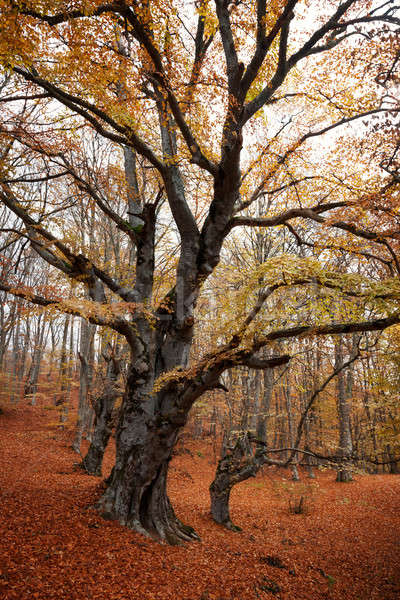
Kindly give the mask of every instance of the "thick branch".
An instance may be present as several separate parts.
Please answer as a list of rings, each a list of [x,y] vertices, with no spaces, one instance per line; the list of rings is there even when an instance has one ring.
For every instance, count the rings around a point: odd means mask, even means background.
[[[302,47],[302,48],[291,56],[288,62],[290,68],[302,59],[309,55],[309,54],[319,41],[331,30],[342,29],[343,25],[340,21],[342,17],[352,5],[356,3],[357,0],[348,0],[342,3],[332,17],[321,27],[316,31]]]
[[[342,208],[350,205],[349,202],[343,201],[338,202],[317,205],[311,208],[295,208],[291,209],[272,217],[260,217],[240,216],[232,218],[227,227],[228,232],[233,228],[239,226],[272,227],[285,224],[292,219],[297,218],[308,218],[321,223],[325,222],[325,219],[319,214],[338,208]]]
[[[45,15],[33,10],[24,8],[20,12],[25,15],[33,17],[52,26],[67,22],[67,21],[80,18],[89,18],[93,16],[99,16],[108,12],[118,12],[121,8],[121,2],[116,2],[114,3],[106,3],[99,6],[91,12],[85,13],[79,10],[72,10],[53,15]]]
[[[287,364],[290,361],[291,357],[290,355],[284,354],[286,355],[274,356],[267,359],[261,359],[254,356],[242,360],[239,364],[246,366],[249,368],[260,370],[264,370],[273,368]]]
[[[273,331],[266,335],[254,339],[251,349],[235,349],[230,345],[226,345],[205,357],[196,365],[185,371],[180,371],[177,376],[173,375],[165,382],[165,386],[171,389],[183,382],[177,402],[178,411],[184,407],[190,407],[196,399],[209,389],[213,389],[220,376],[225,370],[252,360],[258,350],[278,340],[323,335],[346,334],[356,332],[381,331],[400,322],[400,313],[384,318],[367,321],[348,323],[335,323],[318,326],[301,326]],[[290,359],[290,355],[284,355],[278,359],[283,361],[278,364],[286,364]]]
[[[381,331],[396,324],[400,323],[400,313],[384,318],[374,319],[375,320],[347,323],[335,323],[317,326],[313,325],[307,326],[301,326],[283,329],[275,330],[264,336],[262,336],[256,341],[256,345],[260,348],[273,341],[284,339],[289,339],[295,337],[307,337],[319,335],[326,335],[347,334],[356,332]]]
[[[400,231],[395,233],[391,232],[386,234],[384,233],[369,231],[358,227],[352,223],[347,223],[343,221],[330,221],[320,215],[320,213],[342,206],[349,206],[348,202],[334,203],[320,211],[317,207],[309,209],[291,209],[273,217],[234,217],[230,222],[228,226],[228,233],[233,227],[240,226],[265,227],[274,227],[280,225],[286,225],[288,221],[294,218],[300,218],[309,219],[321,224],[325,224],[331,227],[345,231],[364,239],[387,246],[386,237],[393,237],[397,238],[400,234]]]
[[[67,173],[71,175],[77,183],[78,187],[90,195],[102,212],[112,220],[120,230],[127,234],[131,241],[136,245],[137,243],[137,237],[135,232],[128,222],[121,217],[101,198],[92,185],[91,185],[78,174],[66,158],[65,156],[62,156],[63,160],[68,168]]]
[[[150,35],[135,13],[133,9],[129,9],[120,14],[124,14],[132,27],[133,34],[136,39],[147,51],[154,65],[155,71],[149,75],[150,79],[154,79],[163,87],[167,94],[168,102],[174,117],[192,157],[192,162],[204,168],[212,174],[216,174],[216,166],[205,157],[191,129],[185,119],[177,99],[169,85],[168,78],[165,74],[161,55],[159,51],[156,47]]]
[[[273,26],[267,36],[265,24],[266,20],[266,4],[265,0],[258,0],[257,5],[257,25],[256,50],[243,76],[241,84],[241,91],[243,102],[250,87],[254,81],[265,58],[273,42],[281,30],[283,25],[287,23],[298,0],[288,0],[282,13]],[[287,34],[283,34],[283,40],[286,36],[286,44],[287,42]]]
[[[38,295],[28,288],[21,288],[0,282],[0,290],[11,294],[16,297],[20,298],[37,305],[47,308],[53,308],[63,313],[85,318],[94,324],[102,326],[110,327],[125,336],[128,341],[135,341],[136,337],[134,330],[126,320],[118,316],[114,317],[101,315],[99,312],[95,313],[96,303],[93,303],[93,308],[85,314],[85,309],[79,310],[71,305],[66,301],[46,298]]]
[[[260,93],[260,94],[246,105],[243,113],[242,126],[259,110],[270,100],[272,96],[282,83],[287,73],[301,60],[312,54],[321,53],[327,51],[336,46],[349,36],[356,34],[356,32],[346,33],[339,37],[339,34],[342,33],[352,25],[360,23],[366,23],[378,21],[382,21],[388,23],[394,23],[400,20],[396,19],[387,15],[382,15],[359,17],[354,20],[344,21],[340,20],[357,0],[347,0],[340,5],[330,19],[316,31],[312,34],[305,44],[287,60],[283,62],[280,58],[275,74],[267,85]],[[317,45],[324,37],[333,31],[325,44]]]
[[[237,77],[239,70],[239,63],[232,32],[228,7],[228,2],[225,0],[215,0],[217,17],[218,17],[219,27],[222,42],[225,56],[227,71],[228,84],[229,92],[235,94],[237,91],[238,82]]]

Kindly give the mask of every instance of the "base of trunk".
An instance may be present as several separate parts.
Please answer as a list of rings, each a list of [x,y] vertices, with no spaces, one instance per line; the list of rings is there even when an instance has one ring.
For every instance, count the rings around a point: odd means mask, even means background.
[[[225,521],[217,521],[213,516],[214,521],[218,524],[231,531],[236,532],[241,532],[243,531],[242,528],[236,525],[229,519]]]
[[[337,473],[336,482],[349,482],[353,481],[353,479],[351,471],[346,469],[340,469]]]
[[[102,473],[102,465],[104,453],[104,450],[94,447],[93,442],[88,450],[87,454],[83,459],[79,466],[88,474],[91,475],[101,477]]]
[[[313,467],[308,467],[307,470],[307,477],[310,479],[315,479],[316,477],[314,472]]]
[[[201,541],[193,528],[182,523],[176,516],[166,492],[167,462],[160,469],[152,481],[144,483],[138,478],[129,485],[124,485],[124,476],[115,466],[108,481],[107,489],[96,505],[97,509],[104,518],[119,521],[122,525],[157,541],[165,542],[171,545],[179,545],[188,541]]]
[[[241,528],[233,524],[230,517],[229,508],[229,501],[231,488],[226,481],[221,482],[221,479],[217,479],[210,485],[211,510],[211,514],[214,521],[219,524],[232,531],[242,531]]]
[[[296,481],[296,482],[300,481],[300,478],[298,470],[296,465],[292,465],[292,481]]]

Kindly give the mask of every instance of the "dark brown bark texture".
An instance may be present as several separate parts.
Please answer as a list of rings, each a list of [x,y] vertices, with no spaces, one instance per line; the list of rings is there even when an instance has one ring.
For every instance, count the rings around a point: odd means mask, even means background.
[[[193,529],[183,524],[176,517],[168,497],[166,488],[168,467],[179,431],[186,422],[189,410],[196,396],[192,396],[185,407],[181,405],[179,392],[175,386],[155,394],[153,388],[156,376],[175,367],[187,364],[191,336],[186,327],[180,328],[168,318],[156,329],[145,318],[136,320],[136,336],[131,348],[132,359],[128,374],[126,388],[116,434],[116,461],[105,492],[98,504],[99,510],[105,517],[118,520],[125,525],[135,530],[171,544],[176,544],[186,541],[199,539]]]
[[[145,385],[138,387],[133,368],[128,380],[123,406],[124,408],[118,425],[116,438],[117,452],[116,462],[108,482],[108,487],[97,505],[104,517],[118,520],[123,524],[137,531],[173,544],[198,538],[193,529],[181,523],[175,515],[168,497],[166,489],[168,465],[182,422],[173,422],[151,409],[151,401]],[[164,403],[169,404],[170,399],[164,398]]]
[[[214,521],[234,531],[240,531],[240,527],[233,524],[230,516],[229,505],[230,494],[233,486],[251,477],[254,477],[264,462],[264,454],[263,449],[259,448],[253,453],[248,433],[243,433],[236,440],[233,446],[227,448],[220,460],[217,467],[215,478],[210,486],[211,512]]]
[[[81,464],[82,468],[89,474],[99,476],[101,476],[102,463],[105,451],[111,435],[114,421],[114,406],[119,393],[118,386],[118,378],[121,369],[119,360],[112,356],[106,357],[107,367],[104,385],[104,392],[94,401],[95,421],[95,425],[91,443],[89,447],[88,451]]]

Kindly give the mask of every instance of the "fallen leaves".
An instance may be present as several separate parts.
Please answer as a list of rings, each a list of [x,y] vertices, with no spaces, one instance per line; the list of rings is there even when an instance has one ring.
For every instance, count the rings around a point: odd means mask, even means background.
[[[173,459],[169,484],[171,498],[179,517],[194,526],[203,541],[180,547],[162,546],[124,528],[117,523],[103,520],[91,507],[100,493],[98,480],[72,468],[76,456],[68,445],[71,432],[65,431],[56,439],[48,439],[48,428],[44,410],[40,407],[21,406],[0,416],[0,491],[2,507],[0,521],[0,597],[5,600],[172,600],[266,600],[276,598],[283,600],[396,600],[400,594],[400,476],[358,476],[355,483],[337,484],[331,471],[318,475],[319,491],[315,497],[309,515],[290,515],[286,495],[276,493],[284,473],[267,467],[256,480],[261,486],[254,486],[254,481],[241,483],[232,493],[232,519],[243,528],[242,534],[236,534],[214,524],[209,515],[208,487],[214,475],[215,466],[209,463],[210,453],[206,443],[194,443],[191,453],[183,453]],[[112,467],[113,451],[110,447],[106,459],[107,472]]]

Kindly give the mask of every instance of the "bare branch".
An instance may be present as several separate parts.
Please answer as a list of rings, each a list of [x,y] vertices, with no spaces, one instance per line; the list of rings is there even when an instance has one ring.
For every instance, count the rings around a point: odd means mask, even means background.
[[[52,97],[71,110],[82,116],[86,120],[91,123],[96,130],[104,137],[118,143],[124,144],[133,146],[137,152],[149,160],[150,163],[162,174],[164,166],[151,149],[131,128],[119,124],[105,112],[101,110],[91,103],[67,92],[55,85],[26,69],[18,67],[13,67],[14,72],[20,75],[25,79],[34,83],[46,90]],[[108,124],[117,134],[107,129],[102,125],[101,121]]]
[[[285,25],[287,27],[294,8],[299,0],[288,0],[282,13],[275,23],[268,34],[266,35],[265,17],[266,15],[266,4],[265,0],[258,0],[257,5],[257,41],[256,50],[243,76],[241,84],[241,91],[243,102],[251,85],[255,79],[262,64],[272,44],[279,33],[281,31],[282,41],[287,46],[288,31],[282,34],[282,29]]]
[[[81,254],[76,255],[62,242],[31,217],[16,199],[8,186],[4,182],[1,186],[0,198],[3,202],[14,214],[20,218],[27,228],[29,238],[33,246],[38,253],[44,260],[64,273],[69,277],[74,278],[79,277],[88,288],[90,295],[93,300],[100,302],[106,302],[103,286],[100,281],[106,284],[109,289],[127,301],[134,301],[133,291],[121,287],[105,272],[91,263],[88,259]],[[60,251],[64,256],[66,261],[63,260],[52,251],[51,247],[52,245]],[[41,242],[39,236],[40,236],[49,242],[45,245]]]

